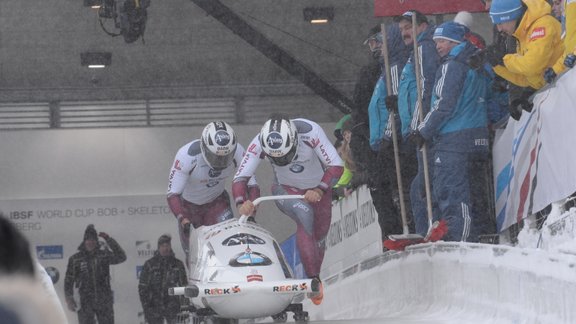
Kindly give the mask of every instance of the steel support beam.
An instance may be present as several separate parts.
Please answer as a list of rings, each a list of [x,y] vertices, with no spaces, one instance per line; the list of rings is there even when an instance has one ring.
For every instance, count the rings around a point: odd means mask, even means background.
[[[244,19],[218,0],[190,0],[194,3],[208,14],[213,17],[264,55],[312,90],[312,91],[337,108],[345,114],[350,113],[354,105],[353,101],[346,97],[337,89],[324,80],[311,69],[296,59],[289,53],[270,40],[259,31],[247,23]]]

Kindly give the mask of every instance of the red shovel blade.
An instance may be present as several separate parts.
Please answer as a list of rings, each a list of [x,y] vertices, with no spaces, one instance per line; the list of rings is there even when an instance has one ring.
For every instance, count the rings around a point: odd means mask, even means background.
[[[425,239],[404,239],[394,240],[388,239],[383,241],[383,245],[389,250],[400,251],[404,251],[404,250],[407,246],[426,242],[423,240]]]
[[[434,222],[433,226],[432,224],[432,229],[429,235],[425,240],[427,242],[435,242],[440,240],[446,235],[448,231],[448,227],[446,221],[442,219],[442,220]]]

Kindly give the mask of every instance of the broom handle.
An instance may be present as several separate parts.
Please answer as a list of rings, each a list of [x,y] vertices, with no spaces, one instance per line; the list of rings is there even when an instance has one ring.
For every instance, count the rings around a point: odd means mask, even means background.
[[[422,99],[422,88],[420,71],[421,71],[417,40],[417,22],[416,15],[412,14],[412,23],[414,54],[414,64],[417,87],[417,104],[420,108],[418,116],[420,122],[422,122],[424,118],[423,114]],[[432,230],[433,215],[432,212],[432,202],[431,197],[430,180],[427,156],[427,151],[428,149],[425,141],[422,147],[423,165],[425,183],[426,199],[428,222],[428,230],[427,237],[429,236]]]
[[[401,174],[401,168],[400,164],[398,143],[396,127],[396,116],[395,111],[389,110],[389,120],[391,120],[392,141],[393,143],[394,154],[396,173],[399,195],[400,205],[400,210],[403,229],[403,234],[408,234],[409,232],[407,221],[406,210],[404,198],[403,185]],[[386,82],[387,94],[392,96],[393,92],[390,71],[390,65],[388,53],[386,27],[383,22],[381,25],[381,31],[383,38],[383,43],[381,47],[384,63]]]

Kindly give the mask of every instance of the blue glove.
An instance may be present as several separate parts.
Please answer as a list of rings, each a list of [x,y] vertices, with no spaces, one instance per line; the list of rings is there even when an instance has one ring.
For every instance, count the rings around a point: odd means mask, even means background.
[[[557,76],[553,69],[551,68],[547,68],[544,73],[544,78],[547,83],[552,83],[556,77]]]
[[[576,62],[576,55],[574,54],[570,54],[568,55],[567,55],[564,61],[564,65],[568,68],[573,68]]]

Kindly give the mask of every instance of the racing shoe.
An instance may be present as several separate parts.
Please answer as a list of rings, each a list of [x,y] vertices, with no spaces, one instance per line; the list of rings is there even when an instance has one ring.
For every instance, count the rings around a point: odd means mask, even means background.
[[[318,305],[322,304],[323,298],[323,285],[319,277],[314,277],[312,283],[312,290],[315,291],[316,289],[313,288],[318,288],[316,293],[311,294],[310,298],[313,304]]]

